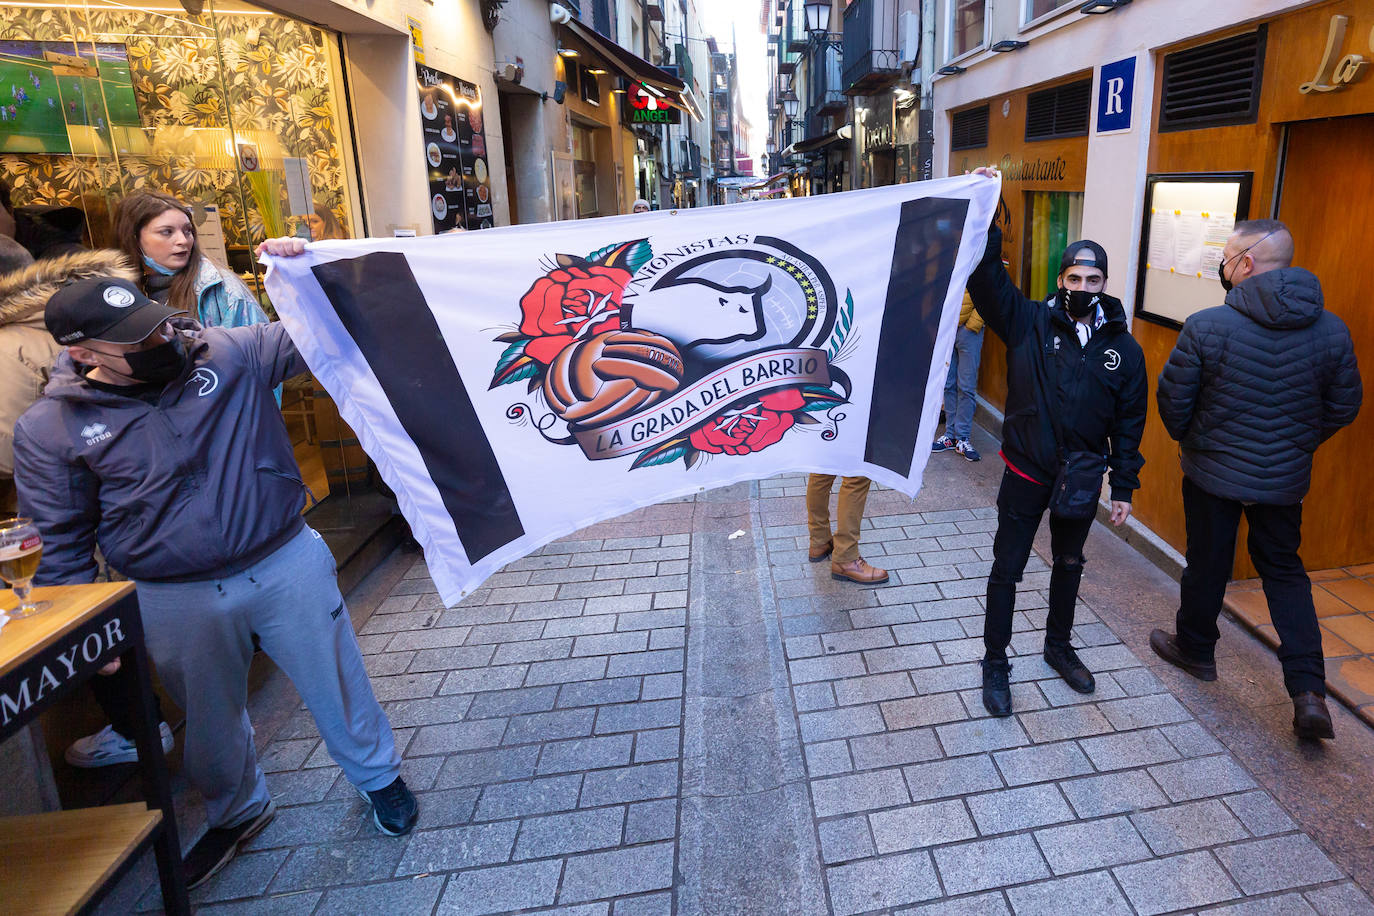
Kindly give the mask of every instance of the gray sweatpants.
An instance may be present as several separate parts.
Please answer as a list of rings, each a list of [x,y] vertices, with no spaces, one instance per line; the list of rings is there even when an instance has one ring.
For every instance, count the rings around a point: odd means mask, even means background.
[[[263,772],[258,765],[247,709],[247,676],[253,653],[252,634],[257,634],[262,648],[290,678],[313,716],[330,754],[354,785],[368,792],[387,786],[398,776],[400,760],[388,721],[372,691],[348,613],[336,583],[334,558],[318,533],[308,528],[251,569],[220,579],[183,583],[136,582],[149,653],[168,692],[186,714],[184,768],[189,781],[203,794],[210,827],[232,827],[260,813],[270,798]]]

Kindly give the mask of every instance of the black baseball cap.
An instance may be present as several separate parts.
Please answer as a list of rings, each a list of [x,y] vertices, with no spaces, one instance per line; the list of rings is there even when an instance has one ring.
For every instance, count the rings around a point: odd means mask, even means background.
[[[1061,274],[1075,265],[1100,269],[1105,279],[1108,272],[1108,263],[1106,251],[1096,242],[1089,240],[1080,240],[1072,243],[1066,247],[1061,258]]]
[[[45,310],[45,325],[59,344],[68,345],[93,340],[121,344],[134,344],[144,340],[170,318],[187,313],[160,304],[146,296],[134,285],[126,280],[106,277],[78,280],[61,288],[50,297]]]

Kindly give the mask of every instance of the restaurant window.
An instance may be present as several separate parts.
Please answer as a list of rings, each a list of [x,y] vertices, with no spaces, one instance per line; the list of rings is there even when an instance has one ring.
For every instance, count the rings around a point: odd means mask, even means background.
[[[0,123],[0,177],[10,187],[15,208],[69,207],[85,224],[85,245],[116,247],[111,218],[120,199],[138,190],[174,195],[191,209],[203,255],[240,278],[270,317],[275,317],[252,249],[264,238],[289,235],[318,239],[350,238],[356,233],[357,207],[350,138],[341,113],[343,94],[338,35],[238,0],[218,0],[196,16],[165,0],[152,4],[120,0],[87,0],[63,8],[56,4],[6,5],[0,12],[0,84],[15,87]],[[309,377],[288,382],[281,401],[304,482],[318,500],[333,492],[351,496],[366,488],[370,470],[353,434],[340,422],[329,398]]]
[[[1084,136],[1088,133],[1091,106],[1092,82],[1090,78],[1030,93],[1027,98],[1025,129],[1025,138],[1027,142],[1057,138]]]
[[[1267,32],[1267,27],[1262,26],[1257,30],[1164,56],[1159,125],[1160,132],[1256,123],[1258,116]]]
[[[575,186],[575,194],[578,218],[594,217],[599,215],[597,180],[597,171],[595,152],[595,130],[574,124],[572,129],[573,133],[573,157]]]
[[[1061,256],[1068,243],[1081,238],[1083,199],[1083,192],[1042,191],[1025,193],[1026,230],[1024,236],[1022,264],[1022,287],[1030,297],[1044,298],[1055,292]]]
[[[985,42],[985,20],[986,4],[985,0],[951,0],[951,17],[949,58],[953,59],[960,57],[982,46]]]
[[[951,151],[982,148],[986,147],[988,143],[989,119],[990,106],[986,104],[978,107],[954,113],[951,120]]]

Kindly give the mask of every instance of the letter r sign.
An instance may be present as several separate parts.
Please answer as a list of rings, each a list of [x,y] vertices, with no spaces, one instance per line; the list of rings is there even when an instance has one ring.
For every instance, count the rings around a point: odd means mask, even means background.
[[[1112,63],[1103,65],[1099,70],[1097,94],[1097,134],[1130,130],[1133,110],[1133,95],[1136,60],[1134,56]]]

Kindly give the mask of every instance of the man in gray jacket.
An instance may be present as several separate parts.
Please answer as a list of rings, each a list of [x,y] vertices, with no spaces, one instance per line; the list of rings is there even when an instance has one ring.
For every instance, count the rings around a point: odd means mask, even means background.
[[[1181,583],[1175,635],[1154,629],[1150,647],[1166,661],[1207,682],[1217,678],[1214,651],[1219,635],[1217,620],[1234,560],[1238,523],[1243,512],[1249,524],[1248,550],[1260,576],[1278,637],[1286,687],[1294,703],[1293,731],[1301,738],[1335,737],[1325,702],[1324,660],[1310,582],[1300,558],[1302,500],[1309,489],[1313,454],[1321,443],[1355,419],[1362,401],[1362,388],[1351,337],[1342,319],[1324,310],[1320,282],[1311,272],[1291,266],[1294,242],[1285,224],[1271,219],[1237,223],[1223,251],[1220,280],[1227,293],[1225,305],[1200,311],[1187,320],[1158,382],[1157,399],[1161,417],[1170,435],[1180,442],[1188,561]]]
[[[202,328],[153,301],[124,279],[96,278],[78,281],[54,293],[44,310],[47,329],[65,347],[43,396],[17,423],[14,450],[20,509],[35,519],[46,543],[38,584],[90,583],[97,572],[92,550],[97,544],[112,567],[135,581],[150,652],[166,689],[187,714],[184,761],[187,777],[204,797],[210,829],[185,858],[189,886],[202,884],[273,817],[274,807],[256,757],[245,700],[253,637],[294,682],[334,759],[371,807],[375,825],[390,836],[408,833],[416,822],[417,803],[398,773],[400,760],[388,721],[373,693],[335,576],[335,560],[321,538],[303,522],[304,489],[272,388],[307,368],[280,323],[233,328]]]

